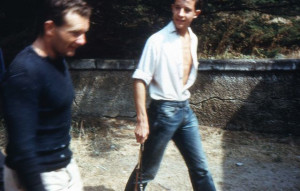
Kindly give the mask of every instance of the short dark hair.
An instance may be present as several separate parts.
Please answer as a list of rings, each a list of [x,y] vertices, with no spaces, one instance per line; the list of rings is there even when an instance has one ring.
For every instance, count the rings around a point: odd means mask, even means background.
[[[64,24],[64,16],[69,12],[77,13],[78,14],[84,17],[89,18],[90,18],[92,9],[91,8],[84,0],[42,0],[43,4],[42,2],[41,8],[38,15],[37,26],[37,31],[38,35],[43,35],[44,33],[44,24],[47,20],[51,20],[56,24],[54,25],[60,26]]]
[[[200,0],[194,0],[196,1],[195,4],[195,9],[201,9],[202,5],[202,1]]]
[[[202,0],[192,0],[195,1],[195,8],[196,10],[201,9],[202,5]],[[173,1],[169,1],[175,3],[176,0],[171,0]]]

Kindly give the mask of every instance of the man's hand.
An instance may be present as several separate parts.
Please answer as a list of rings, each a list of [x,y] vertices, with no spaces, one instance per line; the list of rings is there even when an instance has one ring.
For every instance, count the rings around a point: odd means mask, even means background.
[[[149,133],[149,127],[148,122],[137,122],[137,124],[134,132],[136,137],[137,142],[141,144],[142,144],[147,140]]]

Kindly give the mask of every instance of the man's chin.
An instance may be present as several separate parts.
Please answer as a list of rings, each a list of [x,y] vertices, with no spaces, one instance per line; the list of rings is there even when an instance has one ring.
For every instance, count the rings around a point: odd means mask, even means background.
[[[186,28],[184,24],[177,24],[176,23],[175,28],[181,30],[185,28]]]
[[[71,57],[75,55],[75,51],[70,51],[68,52],[67,52],[65,56],[67,57]]]

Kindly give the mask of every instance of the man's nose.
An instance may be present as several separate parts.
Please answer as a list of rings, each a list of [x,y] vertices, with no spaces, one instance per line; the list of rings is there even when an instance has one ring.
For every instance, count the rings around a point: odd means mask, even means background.
[[[183,8],[180,8],[179,13],[178,12],[179,16],[184,16],[185,14],[185,12]]]
[[[82,45],[86,44],[86,35],[84,34],[80,34],[82,35],[78,36],[77,40],[76,38],[76,43],[80,45]]]

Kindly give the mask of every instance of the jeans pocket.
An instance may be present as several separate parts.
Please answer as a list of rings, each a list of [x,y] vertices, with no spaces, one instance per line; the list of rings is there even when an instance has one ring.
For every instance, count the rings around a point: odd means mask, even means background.
[[[159,112],[159,114],[163,117],[170,118],[174,117],[177,111],[177,107],[167,106],[161,106]]]

